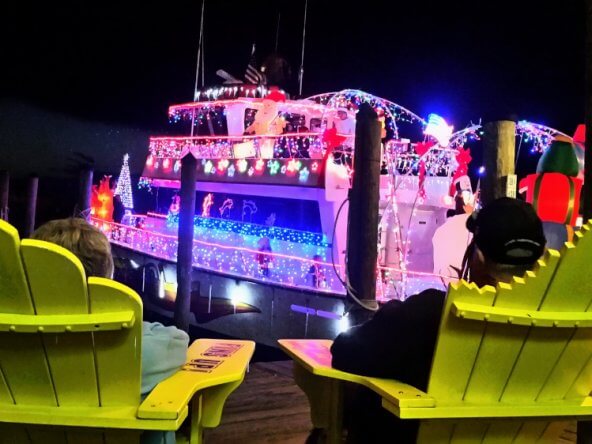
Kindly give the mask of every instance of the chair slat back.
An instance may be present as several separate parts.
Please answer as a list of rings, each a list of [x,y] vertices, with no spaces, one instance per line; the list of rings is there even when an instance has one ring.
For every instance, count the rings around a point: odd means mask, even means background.
[[[136,293],[128,287],[114,281],[107,279],[92,277],[88,279],[91,313],[115,312],[121,310],[133,310],[135,314],[135,324],[124,330],[106,331],[94,335],[98,381],[100,392],[101,406],[139,405],[141,385],[142,301]]]
[[[10,333],[0,333],[0,404],[30,404],[56,406],[56,400],[50,373],[47,364],[42,339],[37,335],[17,335]],[[35,313],[20,253],[20,241],[17,230],[5,221],[0,220],[0,311],[7,313],[31,314]]]
[[[505,390],[509,376],[513,371],[517,359],[529,334],[529,328],[524,326],[497,324],[487,324],[483,322],[484,327],[483,334],[480,339],[480,345],[473,360],[473,368],[470,376],[466,383],[465,391],[461,400],[469,402],[481,402],[485,403],[498,402]],[[529,309],[536,310],[539,306],[544,296],[547,287],[559,263],[559,253],[550,249],[539,262],[536,272],[537,278],[533,274],[524,278],[514,278],[512,284],[498,284],[497,293],[492,305],[496,307]],[[531,281],[537,285],[530,286]]]
[[[514,325],[509,318],[507,324],[487,322],[486,313],[483,320],[465,319],[450,311],[455,301],[499,308],[547,312],[561,312],[584,313],[592,310],[592,283],[587,273],[592,255],[591,225],[589,221],[576,236],[574,243],[567,243],[561,253],[553,250],[548,250],[533,271],[527,272],[524,278],[514,278],[511,284],[499,284],[495,292],[490,286],[480,289],[465,282],[450,285],[442,319],[427,392],[436,399],[439,406],[452,405],[490,405],[498,402],[507,405],[531,404],[536,402],[584,399],[592,388],[592,328],[575,325],[564,327],[537,326],[536,319],[528,325]],[[445,434],[451,442],[461,442],[468,437],[485,442],[543,442],[554,439],[557,425],[545,420],[525,423],[518,421],[515,432],[511,422],[499,428],[493,423],[482,432],[475,430],[470,421],[456,422],[432,422],[423,424],[420,433],[421,442],[438,434]]]
[[[69,313],[84,315],[89,313],[89,302],[84,268],[78,258],[67,250],[52,243],[36,240],[26,239],[21,242],[21,252],[36,312],[44,315]],[[92,333],[78,333],[74,334],[42,334],[43,341],[57,399],[58,406],[99,406],[99,402]]]
[[[68,331],[67,323],[62,333],[23,332],[22,324],[33,321],[31,326],[43,322],[36,319],[26,319],[13,331],[0,333],[0,404],[30,405],[35,407],[132,406],[137,409],[140,399],[142,319],[142,304],[139,296],[130,289],[111,280],[91,277],[87,282],[82,264],[72,253],[56,245],[36,240],[19,240],[17,230],[0,220],[0,313],[13,313],[23,315],[63,316],[51,320],[59,326],[66,314],[70,322],[89,322],[89,314],[114,314],[103,319],[121,319],[123,314],[133,311],[134,320],[120,330],[107,330],[97,325],[97,331],[85,332]],[[0,425],[0,442],[47,443],[70,443],[75,442],[111,444],[139,442],[140,431],[104,430],[21,425],[4,422]]]

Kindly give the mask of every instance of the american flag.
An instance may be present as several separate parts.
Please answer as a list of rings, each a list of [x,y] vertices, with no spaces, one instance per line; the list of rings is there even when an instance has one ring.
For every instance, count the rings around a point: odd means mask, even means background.
[[[265,83],[265,75],[256,68],[256,62],[254,54],[255,54],[255,43],[252,47],[251,57],[247,66],[244,77],[246,81],[252,84],[257,84],[257,85]]]

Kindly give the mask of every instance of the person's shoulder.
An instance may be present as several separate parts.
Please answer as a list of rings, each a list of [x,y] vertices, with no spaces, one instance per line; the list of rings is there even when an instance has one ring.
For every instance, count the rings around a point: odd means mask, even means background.
[[[438,289],[430,288],[421,292],[409,297],[405,302],[417,301],[426,299],[429,300],[444,300],[446,293],[443,291]]]
[[[152,336],[167,337],[173,340],[189,340],[188,334],[184,331],[177,328],[173,326],[165,326],[158,322],[149,322],[143,321],[143,337]]]
[[[407,315],[417,319],[424,318],[439,318],[443,308],[446,295],[445,291],[434,289],[427,289],[408,298],[404,303],[404,309]]]

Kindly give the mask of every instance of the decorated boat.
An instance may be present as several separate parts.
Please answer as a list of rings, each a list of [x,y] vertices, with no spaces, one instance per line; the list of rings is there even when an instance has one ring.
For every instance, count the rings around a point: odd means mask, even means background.
[[[197,158],[196,208],[195,212],[191,311],[195,325],[236,337],[248,337],[272,346],[279,337],[332,337],[348,325],[346,295],[348,288],[345,266],[348,219],[348,193],[354,173],[356,112],[361,103],[371,104],[382,123],[383,164],[381,173],[377,289],[377,300],[402,299],[427,287],[442,286],[454,277],[449,270],[435,269],[432,237],[452,212],[474,204],[474,194],[467,176],[470,151],[462,147],[472,138],[479,138],[479,126],[471,126],[457,133],[440,117],[432,115],[426,120],[396,103],[353,89],[313,96],[303,100],[290,100],[282,90],[253,85],[236,85],[205,90],[196,94],[195,101],[169,107],[169,120],[178,135],[151,137],[146,162],[135,199],[147,211],[129,211],[117,222],[96,214],[93,221],[110,237],[117,262],[118,278],[142,292],[147,308],[171,317],[175,302],[181,160],[188,153]],[[119,184],[117,193],[128,202],[132,194]]]

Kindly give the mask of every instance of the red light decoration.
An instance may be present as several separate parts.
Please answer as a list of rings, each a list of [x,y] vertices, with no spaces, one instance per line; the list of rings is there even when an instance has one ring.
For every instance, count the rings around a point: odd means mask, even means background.
[[[541,174],[531,174],[521,180],[519,188],[526,191],[526,201],[532,204],[540,218],[544,221],[575,226],[579,211],[580,196],[583,182],[579,179],[574,177],[570,177],[560,173],[543,173]]]
[[[208,193],[205,197],[202,204],[202,211],[201,216],[204,217],[210,217],[210,209],[213,204],[213,195],[212,193]]]
[[[91,215],[103,221],[112,221],[113,209],[113,192],[110,188],[109,184],[111,176],[104,176],[101,180],[99,186],[93,184],[91,199]]]

